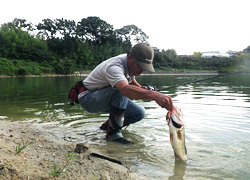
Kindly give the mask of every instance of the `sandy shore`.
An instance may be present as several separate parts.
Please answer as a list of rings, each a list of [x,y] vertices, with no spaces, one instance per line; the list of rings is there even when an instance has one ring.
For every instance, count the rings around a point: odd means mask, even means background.
[[[0,180],[22,180],[31,179],[40,180],[55,179],[100,180],[126,180],[143,179],[134,173],[131,173],[127,167],[110,161],[91,156],[92,152],[99,153],[90,146],[88,151],[77,153],[75,151],[76,144],[67,142],[67,141],[55,139],[55,138],[38,130],[34,125],[26,122],[18,122],[2,121],[1,119],[0,124]],[[76,160],[69,161],[73,163],[67,167],[67,174],[63,173],[59,177],[55,178],[49,174],[53,169],[53,165],[56,164],[60,167],[66,163],[65,157],[68,153],[68,152],[77,154],[74,156]],[[22,145],[22,139],[26,142],[33,142],[29,145],[18,154],[16,154],[16,148],[18,145]]]

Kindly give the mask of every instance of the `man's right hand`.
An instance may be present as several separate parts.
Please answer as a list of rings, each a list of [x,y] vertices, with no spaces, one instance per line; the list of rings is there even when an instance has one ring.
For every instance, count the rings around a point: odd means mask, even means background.
[[[154,99],[157,104],[163,108],[165,108],[169,111],[171,112],[173,108],[173,104],[172,99],[170,96],[165,95],[158,92],[156,92],[155,97],[155,99]]]

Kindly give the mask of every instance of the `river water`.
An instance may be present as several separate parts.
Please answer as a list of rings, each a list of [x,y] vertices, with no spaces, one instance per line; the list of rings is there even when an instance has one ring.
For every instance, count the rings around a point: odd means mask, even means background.
[[[186,142],[188,159],[186,163],[175,162],[173,150],[170,143],[166,118],[167,111],[159,107],[155,102],[138,100],[136,102],[145,107],[147,112],[146,117],[142,121],[130,126],[123,132],[124,136],[136,144],[129,146],[115,144],[105,141],[105,133],[99,130],[99,126],[108,118],[108,114],[103,113],[93,114],[87,113],[78,105],[71,107],[67,98],[67,94],[72,85],[77,81],[85,77],[37,77],[15,78],[0,78],[0,120],[23,121],[27,121],[32,122],[42,130],[54,135],[59,138],[76,143],[82,142],[87,143],[98,149],[99,152],[113,158],[121,160],[131,171],[139,173],[139,176],[145,179],[155,179],[159,180],[166,179],[197,179],[201,180],[214,179],[218,180],[227,179],[247,180],[250,179],[250,157],[249,153],[250,145],[250,74],[235,74],[219,78],[170,89],[162,92],[173,97],[174,105],[182,109],[185,123]],[[144,75],[136,79],[143,85],[153,85],[160,89],[173,85],[210,77],[212,76],[183,76],[178,75],[172,76],[169,75],[149,76]]]

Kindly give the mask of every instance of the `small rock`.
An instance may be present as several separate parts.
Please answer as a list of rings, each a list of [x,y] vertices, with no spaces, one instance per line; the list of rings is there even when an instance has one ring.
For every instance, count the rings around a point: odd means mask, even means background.
[[[104,171],[101,177],[101,180],[110,180],[110,177],[108,171]]]
[[[76,145],[75,152],[80,153],[82,153],[88,150],[89,150],[89,145],[87,144],[81,143]]]

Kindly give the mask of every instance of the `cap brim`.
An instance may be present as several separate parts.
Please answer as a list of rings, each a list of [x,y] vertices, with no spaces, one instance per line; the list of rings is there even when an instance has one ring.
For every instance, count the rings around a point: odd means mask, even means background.
[[[137,62],[140,68],[144,71],[155,72],[153,65],[154,64],[149,64],[138,61]]]

